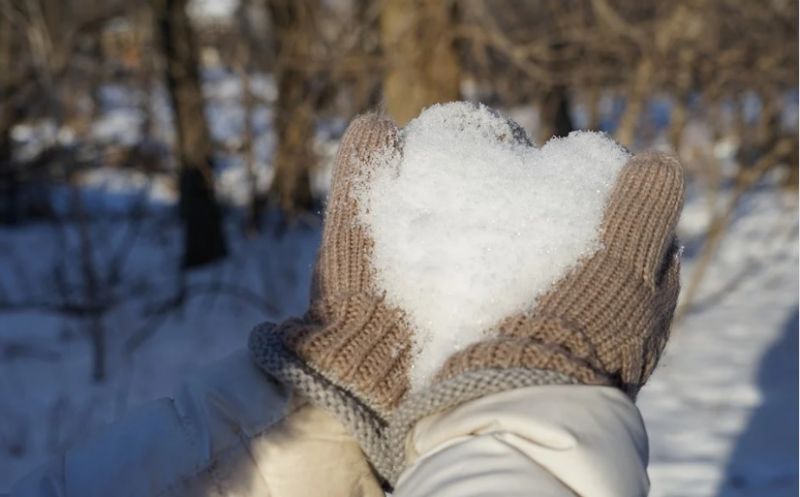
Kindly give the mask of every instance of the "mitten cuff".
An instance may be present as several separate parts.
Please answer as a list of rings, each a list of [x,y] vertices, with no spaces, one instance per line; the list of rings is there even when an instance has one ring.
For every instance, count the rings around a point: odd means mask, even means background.
[[[490,369],[509,369],[514,368],[550,371],[568,376],[583,384],[592,385],[619,386],[605,370],[591,350],[591,344],[586,344],[587,350],[577,353],[560,345],[565,340],[540,340],[536,338],[507,336],[502,336],[497,338],[477,343],[451,356],[437,375],[437,381],[444,381],[470,371]]]
[[[390,474],[390,469],[383,439],[387,423],[382,417],[368,407],[356,396],[332,382],[310,367],[284,346],[283,334],[298,323],[290,320],[278,326],[271,323],[264,323],[255,327],[250,334],[249,347],[253,359],[256,365],[314,405],[328,411],[340,421],[359,443],[366,456],[380,476]]]
[[[364,293],[358,293],[339,298],[318,299],[314,302],[308,314],[301,320],[291,320],[281,325],[279,330],[284,348],[290,351],[306,365],[331,382],[347,390],[382,417],[386,417],[408,390],[408,379],[407,375],[411,343],[401,313],[388,308],[381,298]]]

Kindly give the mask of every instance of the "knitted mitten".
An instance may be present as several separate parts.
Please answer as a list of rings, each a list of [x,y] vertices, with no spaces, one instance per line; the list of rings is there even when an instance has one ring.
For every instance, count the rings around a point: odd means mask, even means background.
[[[578,266],[539,299],[532,314],[522,314],[504,320],[498,327],[498,339],[476,344],[449,358],[439,375],[441,381],[475,369],[529,367],[564,373],[584,384],[606,384],[616,386],[634,398],[655,367],[668,337],[668,331],[679,291],[679,263],[675,233],[675,227],[683,201],[683,173],[680,164],[671,157],[651,153],[634,156],[623,168],[606,207],[601,228],[601,249]]]
[[[579,264],[538,299],[532,312],[510,317],[500,322],[493,337],[458,351],[448,359],[429,388],[410,397],[395,411],[389,436],[393,460],[389,480],[393,481],[402,469],[404,442],[409,429],[421,417],[448,409],[463,402],[508,389],[547,383],[605,385],[618,387],[633,399],[652,372],[665,345],[679,290],[679,256],[674,229],[682,206],[684,183],[682,167],[675,159],[661,154],[649,153],[633,156],[622,169],[607,201],[600,230],[601,249]]]
[[[399,153],[398,130],[392,122],[374,115],[365,115],[354,120],[343,137],[335,163],[321,246],[314,272],[310,309],[302,319],[289,320],[276,327],[268,324],[256,328],[251,335],[250,348],[257,363],[269,373],[289,385],[312,402],[332,412],[355,436],[377,470],[384,474],[381,434],[392,409],[407,391],[410,348],[410,332],[401,312],[386,305],[381,294],[375,288],[370,260],[373,243],[365,228],[357,219],[359,206],[355,190],[370,178],[370,169],[386,156]]]
[[[402,450],[408,429],[421,417],[494,392],[533,385],[578,383],[617,386],[633,398],[652,371],[665,344],[678,292],[678,260],[674,229],[682,203],[683,172],[676,160],[655,153],[636,156],[624,166],[608,199],[600,229],[601,248],[570,271],[545,294],[539,297],[532,312],[509,317],[497,325],[494,335],[450,356],[431,385],[408,396],[413,334],[403,313],[385,303],[383,294],[377,290],[371,262],[373,243],[364,225],[357,220],[360,207],[355,191],[366,183],[381,157],[402,153],[398,131],[392,122],[371,115],[356,119],[345,134],[337,156],[320,252],[315,269],[311,306],[304,318],[256,328],[251,336],[251,350],[258,365],[318,405],[334,413],[353,432],[378,473],[391,485],[403,468]],[[510,122],[508,130],[498,135],[498,140],[527,141],[517,125]]]

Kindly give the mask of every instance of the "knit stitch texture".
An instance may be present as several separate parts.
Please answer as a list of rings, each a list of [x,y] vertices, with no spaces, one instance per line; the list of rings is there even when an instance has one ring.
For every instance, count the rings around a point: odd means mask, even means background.
[[[413,334],[402,310],[387,305],[381,292],[376,288],[371,260],[372,242],[366,227],[357,220],[359,209],[353,188],[370,178],[370,167],[381,154],[402,154],[398,130],[390,120],[371,114],[355,119],[343,137],[336,160],[320,251],[314,271],[310,309],[302,318],[288,320],[277,326],[267,324],[254,328],[249,344],[256,364],[316,404],[331,411],[354,434],[379,475],[391,486],[402,471],[404,439],[417,420],[473,399],[512,388],[548,384],[587,384],[617,386],[634,399],[656,366],[667,339],[679,289],[679,255],[674,231],[682,205],[684,184],[683,171],[677,159],[651,152],[634,156],[620,173],[605,208],[600,234],[601,249],[578,264],[535,303],[532,311],[509,317],[496,325],[492,337],[451,355],[430,387],[408,396]]]

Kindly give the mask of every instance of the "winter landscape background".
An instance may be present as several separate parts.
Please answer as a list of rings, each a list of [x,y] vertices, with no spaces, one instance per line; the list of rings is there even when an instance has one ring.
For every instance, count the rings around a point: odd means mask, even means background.
[[[333,156],[350,117],[378,106],[403,123],[431,103],[461,98],[495,105],[520,123],[537,143],[572,129],[601,129],[634,151],[650,148],[675,151],[687,167],[689,187],[679,232],[684,248],[682,298],[666,354],[638,401],[650,434],[652,496],[793,496],[798,494],[798,170],[797,3],[722,0],[659,2],[622,1],[430,2],[414,8],[399,0],[191,1],[168,0],[133,6],[110,0],[0,0],[0,491],[60,451],[147,400],[169,395],[192,372],[243,347],[253,325],[304,312]],[[174,86],[189,83],[169,81],[170,50],[160,48],[169,31],[152,29],[156,19],[171,19],[182,30],[181,21],[158,12],[188,12],[207,138],[187,148],[189,137],[203,136],[193,115],[182,117]],[[208,170],[225,250],[197,264],[188,264],[186,231],[192,223],[184,170],[197,152]],[[391,16],[397,16],[417,34],[392,32]]]

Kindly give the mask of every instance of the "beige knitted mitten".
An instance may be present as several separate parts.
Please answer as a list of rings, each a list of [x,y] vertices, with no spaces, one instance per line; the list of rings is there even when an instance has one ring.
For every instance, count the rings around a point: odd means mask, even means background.
[[[409,328],[401,312],[386,305],[374,285],[370,259],[373,243],[365,228],[357,219],[358,207],[354,188],[369,178],[370,170],[382,154],[398,154],[398,130],[392,122],[373,114],[359,117],[352,122],[342,140],[335,163],[321,246],[314,272],[310,309],[302,319],[289,320],[276,327],[264,324],[253,331],[250,344],[256,363],[316,404],[333,412],[357,438],[373,464],[381,473],[382,450],[381,435],[391,411],[408,390],[408,373],[411,345]]]
[[[450,356],[428,389],[412,396],[396,410],[389,436],[394,459],[388,479],[393,482],[403,468],[402,453],[406,434],[416,421],[427,415],[443,411],[463,402],[511,388],[546,383],[573,383],[616,386],[633,399],[654,369],[666,342],[679,291],[679,252],[674,230],[683,204],[684,180],[682,167],[676,159],[657,153],[635,155],[621,170],[607,202],[600,231],[602,248],[573,269],[538,300],[533,312],[509,317],[498,325],[494,338],[479,342]]]
[[[521,314],[504,320],[498,327],[498,338],[476,344],[448,359],[439,375],[443,381],[467,371],[490,368],[535,368],[562,372],[585,384],[606,384],[616,386],[634,398],[655,367],[666,341],[679,290],[679,261],[675,227],[682,206],[684,185],[682,168],[675,158],[655,153],[634,156],[623,168],[608,201],[601,230],[602,249],[580,264],[539,300],[532,314]]]
[[[309,312],[302,318],[256,328],[251,336],[251,349],[257,364],[310,400],[334,413],[358,440],[374,467],[388,483],[393,484],[403,467],[402,449],[407,431],[420,418],[482,396],[509,389],[536,385],[577,383],[616,386],[633,398],[654,369],[667,338],[669,325],[677,299],[679,263],[674,232],[683,197],[683,171],[677,160],[658,154],[638,154],[623,167],[608,198],[600,230],[601,249],[575,267],[538,300],[532,312],[509,317],[497,324],[493,337],[472,345],[448,358],[431,386],[409,396],[412,332],[402,312],[387,305],[375,286],[371,259],[373,243],[365,227],[357,219],[359,210],[354,189],[368,179],[377,156],[402,153],[398,130],[392,122],[370,114],[356,119],[345,133],[336,160],[321,248],[314,274],[313,293]],[[526,141],[518,126],[509,122],[509,131],[497,139]]]

